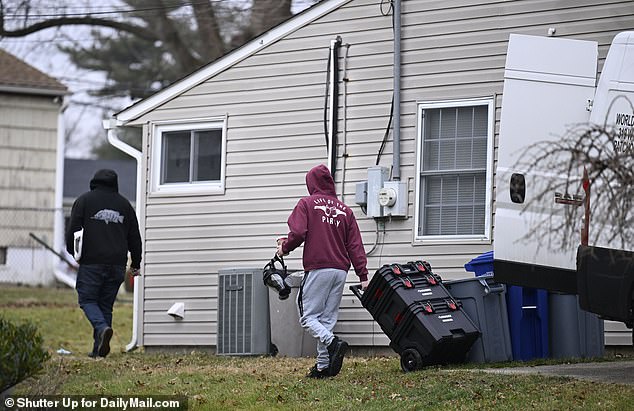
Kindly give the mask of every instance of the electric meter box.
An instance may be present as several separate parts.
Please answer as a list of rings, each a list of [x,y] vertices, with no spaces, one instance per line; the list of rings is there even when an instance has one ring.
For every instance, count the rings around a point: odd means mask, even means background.
[[[385,181],[383,187],[384,194],[383,198],[379,193],[379,201],[387,203],[383,207],[383,216],[400,217],[407,217],[408,205],[408,196],[407,183],[403,181]]]

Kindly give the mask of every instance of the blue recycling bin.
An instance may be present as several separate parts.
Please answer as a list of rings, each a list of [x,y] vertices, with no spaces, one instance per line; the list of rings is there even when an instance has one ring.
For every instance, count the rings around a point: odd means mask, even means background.
[[[513,359],[525,361],[536,358],[544,358],[549,356],[548,292],[545,290],[528,288],[517,286],[507,286],[506,293],[506,300]],[[489,251],[476,257],[464,265],[465,269],[474,273],[478,276],[493,274],[494,270],[494,251]]]
[[[493,250],[488,252],[484,253],[468,262],[464,266],[467,271],[474,272],[476,277],[487,275],[492,275],[494,270],[493,261],[494,259],[493,254]]]
[[[507,304],[512,350],[514,360],[526,361],[536,358],[545,358],[549,356],[548,309],[548,294],[547,290],[529,288],[517,286],[507,286]]]

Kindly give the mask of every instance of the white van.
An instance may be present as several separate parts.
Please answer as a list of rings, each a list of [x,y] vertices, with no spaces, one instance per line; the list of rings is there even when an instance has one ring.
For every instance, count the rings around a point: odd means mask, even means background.
[[[619,159],[621,166],[631,163],[634,149],[634,32],[623,32],[614,38],[597,83],[598,43],[590,41],[520,35],[510,35],[505,71],[496,174],[496,205],[494,225],[494,272],[497,280],[505,283],[579,295],[581,308],[632,326],[632,309],[634,297],[634,244],[628,244],[618,236],[613,236],[611,216],[628,214],[629,210],[610,209],[608,190],[627,182],[596,179],[597,165],[570,161],[570,149],[575,142],[590,155],[580,157]],[[593,210],[588,223],[589,243],[580,247],[586,204]],[[590,171],[589,196],[583,187],[584,166]]]

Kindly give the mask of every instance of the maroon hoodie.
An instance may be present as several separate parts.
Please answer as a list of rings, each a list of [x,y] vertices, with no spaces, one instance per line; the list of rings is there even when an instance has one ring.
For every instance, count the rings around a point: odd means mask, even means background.
[[[368,276],[366,256],[357,222],[351,209],[337,199],[334,182],[329,170],[323,165],[318,165],[310,170],[306,176],[306,183],[310,196],[300,199],[287,221],[290,231],[287,239],[281,248],[285,255],[304,243],[303,258],[304,271],[309,271],[322,268],[333,268],[348,271],[352,262],[356,273],[361,281],[366,281]]]

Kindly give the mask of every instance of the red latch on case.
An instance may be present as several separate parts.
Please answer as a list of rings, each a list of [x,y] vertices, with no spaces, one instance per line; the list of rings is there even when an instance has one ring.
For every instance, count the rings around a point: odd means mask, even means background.
[[[430,303],[425,303],[423,306],[424,310],[428,313],[433,313],[433,308]]]
[[[409,277],[405,277],[401,279],[406,288],[413,288],[414,286],[410,278]]]

